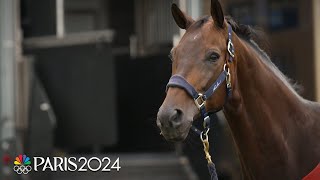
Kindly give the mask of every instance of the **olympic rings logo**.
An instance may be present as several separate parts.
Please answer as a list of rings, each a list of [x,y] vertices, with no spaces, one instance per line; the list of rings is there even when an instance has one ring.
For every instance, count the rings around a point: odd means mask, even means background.
[[[29,165],[26,166],[22,165],[15,165],[13,168],[13,169],[17,174],[22,175],[20,174],[25,174],[25,175],[29,173],[32,169],[33,168]]]

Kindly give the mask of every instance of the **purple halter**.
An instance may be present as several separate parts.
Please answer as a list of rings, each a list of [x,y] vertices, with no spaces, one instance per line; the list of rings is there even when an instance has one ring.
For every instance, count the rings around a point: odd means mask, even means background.
[[[171,87],[178,87],[185,90],[194,100],[194,101],[200,112],[204,121],[203,124],[205,129],[202,131],[199,130],[193,126],[192,125],[192,130],[196,132],[197,134],[201,135],[203,131],[207,131],[210,127],[210,117],[205,107],[205,103],[208,98],[213,95],[218,88],[222,85],[224,81],[227,81],[226,85],[227,93],[227,97],[230,97],[232,89],[230,81],[230,73],[225,63],[223,71],[220,74],[215,82],[211,85],[207,91],[202,94],[197,92],[193,86],[189,83],[188,83],[186,79],[180,75],[177,74],[172,76],[169,81],[167,85],[167,90]],[[232,42],[232,29],[230,25],[228,23],[228,39],[227,48],[229,56],[228,62],[232,63],[234,59],[234,46]]]

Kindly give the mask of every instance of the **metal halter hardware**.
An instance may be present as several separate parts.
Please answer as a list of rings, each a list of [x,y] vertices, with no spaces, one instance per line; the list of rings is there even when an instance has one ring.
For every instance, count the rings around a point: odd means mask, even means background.
[[[233,57],[233,59],[235,55],[234,54],[234,48],[233,44],[231,40],[229,40],[228,43],[227,48],[229,55]]]
[[[203,94],[199,93],[198,95],[198,99],[197,97],[194,102],[195,102],[195,103],[198,108],[199,109],[203,108],[205,105],[206,101],[203,97]]]

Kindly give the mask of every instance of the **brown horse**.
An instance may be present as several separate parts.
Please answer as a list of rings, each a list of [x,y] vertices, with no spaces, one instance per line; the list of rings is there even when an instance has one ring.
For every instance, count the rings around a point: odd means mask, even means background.
[[[222,107],[232,133],[242,167],[243,179],[271,180],[269,179],[294,180],[303,178],[316,167],[320,160],[320,104],[303,99],[295,90],[285,77],[251,38],[255,35],[253,30],[246,26],[239,26],[230,19],[224,17],[222,9],[218,0],[211,0],[211,16],[201,18],[196,21],[185,14],[175,5],[172,6],[172,14],[178,26],[187,30],[178,45],[171,50],[172,61],[172,75],[178,75],[184,78],[198,92],[204,92],[217,79],[225,64],[230,68],[232,91],[231,97],[225,102],[226,92],[226,86],[222,85],[217,90],[206,102],[205,107],[207,111],[212,111],[218,108]],[[186,137],[194,120],[199,114],[199,110],[190,96],[184,89],[177,87],[168,87],[167,95],[158,113],[157,123],[164,137],[170,141],[183,141]],[[232,63],[227,62],[229,55],[227,50],[228,24],[232,26],[232,39],[235,51],[235,57]]]

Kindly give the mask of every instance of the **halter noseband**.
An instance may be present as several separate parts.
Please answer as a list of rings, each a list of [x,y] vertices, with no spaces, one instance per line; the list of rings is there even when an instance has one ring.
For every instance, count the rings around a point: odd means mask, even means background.
[[[189,83],[188,83],[186,79],[180,75],[177,74],[172,76],[169,81],[167,85],[167,91],[169,87],[178,87],[184,89],[194,100],[195,104],[198,108],[201,114],[204,121],[204,127],[205,129],[210,127],[210,117],[205,107],[206,101],[209,97],[211,97],[224,81],[226,81],[227,97],[230,97],[232,89],[231,85],[230,72],[229,68],[225,62],[223,70],[218,77],[214,83],[209,87],[207,91],[202,94],[203,93],[198,93],[193,86]],[[229,56],[229,60],[228,58],[229,63],[232,63],[234,59],[235,54],[234,53],[234,46],[232,42],[232,29],[230,25],[228,23],[228,38],[227,49]],[[192,131],[193,130],[200,135],[201,131],[194,127],[192,127]]]

